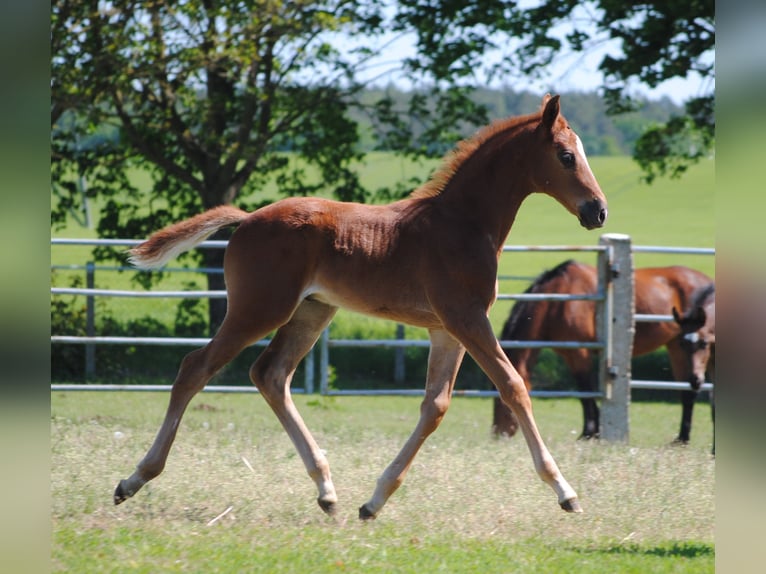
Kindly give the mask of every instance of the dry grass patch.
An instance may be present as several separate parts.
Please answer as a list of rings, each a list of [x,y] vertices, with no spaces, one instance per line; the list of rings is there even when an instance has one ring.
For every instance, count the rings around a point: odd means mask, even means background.
[[[51,403],[51,474],[54,571],[103,564],[109,547],[109,563],[134,564],[139,572],[152,556],[172,572],[176,568],[173,556],[188,568],[202,545],[220,561],[221,571],[234,571],[243,557],[282,556],[262,571],[281,571],[281,561],[299,555],[311,572],[354,565],[372,571],[391,560],[427,568],[436,566],[418,553],[447,546],[445,557],[452,572],[480,566],[467,548],[482,549],[488,571],[511,555],[534,569],[550,553],[577,565],[597,553],[634,562],[636,552],[650,561],[678,554],[680,562],[699,560],[711,565],[714,518],[714,461],[709,454],[710,427],[707,417],[699,415],[689,448],[667,447],[680,414],[680,406],[664,404],[633,405],[632,424],[654,430],[634,433],[641,439],[629,446],[575,441],[581,414],[577,401],[535,401],[539,425],[562,470],[581,496],[585,514],[572,516],[559,510],[553,492],[536,477],[526,446],[521,440],[497,440],[490,437],[491,401],[456,398],[441,428],[425,443],[406,480],[373,523],[360,523],[356,510],[371,494],[378,476],[396,454],[417,421],[419,399],[395,397],[296,398],[299,408],[330,461],[341,504],[336,520],[324,516],[315,502],[316,492],[289,440],[259,395],[198,395],[185,417],[164,473],[127,502],[115,508],[110,500],[117,481],[130,473],[152,440],[163,415],[167,397],[159,393],[53,393]]]

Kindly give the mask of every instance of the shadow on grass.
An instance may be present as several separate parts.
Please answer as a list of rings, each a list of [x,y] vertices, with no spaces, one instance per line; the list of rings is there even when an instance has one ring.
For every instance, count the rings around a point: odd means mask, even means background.
[[[594,548],[571,548],[575,552],[590,554],[644,555],[649,556],[683,558],[698,558],[708,556],[714,556],[715,552],[714,545],[700,542],[676,542],[653,547],[642,546],[635,544],[614,545],[606,547]]]

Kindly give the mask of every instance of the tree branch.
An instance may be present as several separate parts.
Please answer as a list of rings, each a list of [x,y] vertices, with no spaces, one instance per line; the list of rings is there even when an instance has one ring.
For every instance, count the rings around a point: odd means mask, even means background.
[[[130,114],[126,112],[124,104],[119,90],[114,90],[112,94],[117,114],[120,119],[131,142],[146,158],[159,167],[167,171],[172,175],[187,184],[200,193],[202,193],[204,189],[202,182],[195,178],[185,169],[166,156],[156,147],[149,142],[147,138],[143,137],[139,130],[134,124],[133,119]]]

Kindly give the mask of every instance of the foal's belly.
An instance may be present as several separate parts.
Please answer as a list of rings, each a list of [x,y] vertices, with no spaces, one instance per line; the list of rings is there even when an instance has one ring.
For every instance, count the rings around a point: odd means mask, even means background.
[[[413,296],[408,296],[400,291],[384,295],[379,294],[370,289],[366,289],[362,286],[355,288],[331,289],[323,286],[316,285],[308,289],[306,298],[341,308],[367,315],[425,328],[439,328],[441,323],[424,298]]]

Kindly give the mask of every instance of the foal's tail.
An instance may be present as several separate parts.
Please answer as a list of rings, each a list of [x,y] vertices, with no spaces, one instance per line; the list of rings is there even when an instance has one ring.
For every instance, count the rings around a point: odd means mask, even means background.
[[[129,250],[129,260],[132,265],[142,269],[155,269],[161,267],[169,261],[200,243],[219,229],[229,225],[238,225],[250,214],[240,209],[232,206],[224,205],[212,209],[188,219],[171,225],[153,234],[144,242]]]

